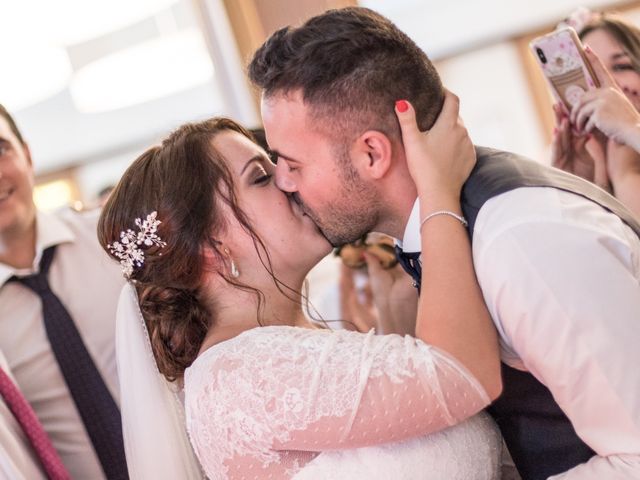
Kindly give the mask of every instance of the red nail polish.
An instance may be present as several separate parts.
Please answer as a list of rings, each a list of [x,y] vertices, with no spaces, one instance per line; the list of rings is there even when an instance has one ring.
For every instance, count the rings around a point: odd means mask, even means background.
[[[409,107],[407,101],[403,100],[398,100],[395,105],[398,112],[403,113],[407,111]]]

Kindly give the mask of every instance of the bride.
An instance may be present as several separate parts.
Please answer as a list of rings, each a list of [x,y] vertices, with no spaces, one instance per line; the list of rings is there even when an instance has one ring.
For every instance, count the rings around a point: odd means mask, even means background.
[[[230,120],[218,118],[183,126],[157,146],[149,149],[130,166],[104,208],[97,231],[103,248],[121,264],[131,286],[121,299],[118,323],[118,355],[125,440],[130,474],[133,479],[164,478],[197,478],[202,475],[190,449],[180,414],[180,404],[171,394],[170,386],[183,386],[188,439],[206,476],[211,479],[416,479],[499,479],[500,434],[481,410],[497,397],[501,388],[496,335],[474,275],[468,236],[462,224],[450,215],[435,215],[422,226],[423,281],[414,337],[322,329],[303,314],[302,285],[307,272],[332,248],[313,223],[272,181],[273,164],[245,129]],[[413,109],[398,114],[410,168],[426,214],[444,210],[460,214],[459,189],[475,163],[474,147],[457,120],[458,110],[448,99],[437,122],[428,134],[418,132]],[[135,291],[142,318],[132,317],[131,292]]]

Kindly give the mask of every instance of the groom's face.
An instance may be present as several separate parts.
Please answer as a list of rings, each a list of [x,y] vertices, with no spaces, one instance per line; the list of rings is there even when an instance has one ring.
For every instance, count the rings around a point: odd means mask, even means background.
[[[337,145],[328,133],[329,128],[322,128],[321,121],[312,119],[299,91],[285,95],[276,94],[262,100],[262,114],[267,140],[277,162],[275,172],[276,184],[281,190],[290,193],[303,210],[316,224],[333,246],[337,246],[354,241],[371,231],[377,220],[378,202],[372,185],[360,177],[352,162],[352,150],[350,145]]]

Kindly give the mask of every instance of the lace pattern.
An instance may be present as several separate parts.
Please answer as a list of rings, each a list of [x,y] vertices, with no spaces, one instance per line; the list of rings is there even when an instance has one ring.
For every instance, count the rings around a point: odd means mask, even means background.
[[[354,332],[312,330],[290,327],[263,327],[248,331],[203,353],[185,373],[187,427],[195,450],[211,480],[241,477],[254,478],[291,478],[321,451],[359,447],[400,440],[439,430],[471,415],[487,404],[489,400],[477,381],[448,356],[416,339],[394,335],[378,336]]]

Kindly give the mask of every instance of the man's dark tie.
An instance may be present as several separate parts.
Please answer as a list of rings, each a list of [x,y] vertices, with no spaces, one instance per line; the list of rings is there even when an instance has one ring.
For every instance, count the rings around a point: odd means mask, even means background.
[[[63,304],[50,288],[47,278],[48,273],[55,251],[55,246],[44,250],[40,264],[40,273],[20,278],[12,277],[10,281],[19,282],[34,291],[41,299],[45,329],[53,352],[100,462],[106,477],[110,480],[126,480],[128,476],[123,443],[120,411],[92,359],[75,324]]]
[[[414,282],[414,285],[420,293],[421,282],[421,276],[422,268],[419,260],[420,256],[420,252],[404,252],[397,244],[395,247],[398,261],[403,268],[412,278]]]
[[[29,441],[47,475],[50,480],[69,480],[71,478],[43,428],[31,406],[5,371],[0,368],[0,395],[22,429],[26,437]]]

